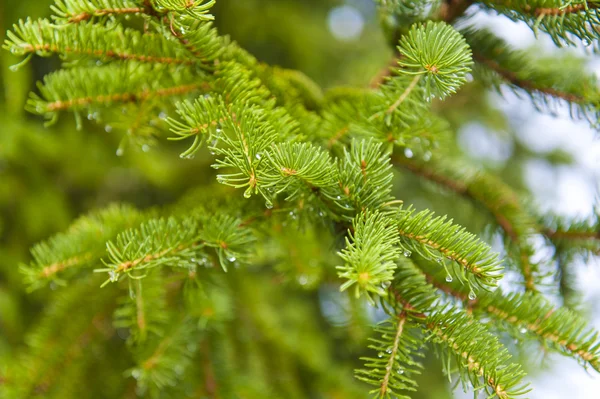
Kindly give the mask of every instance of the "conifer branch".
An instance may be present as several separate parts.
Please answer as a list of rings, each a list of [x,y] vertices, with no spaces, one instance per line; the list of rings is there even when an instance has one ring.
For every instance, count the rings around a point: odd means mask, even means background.
[[[519,78],[515,72],[503,68],[495,61],[484,57],[482,54],[476,52],[472,55],[476,61],[483,64],[497,73],[508,82],[525,90],[553,96],[570,102],[579,103],[583,101],[583,97],[579,95],[562,91],[560,91],[550,87],[542,87],[531,81]]]
[[[451,269],[458,278],[466,282],[472,290],[474,287],[487,289],[496,285],[500,277],[501,263],[497,256],[487,245],[476,238],[462,227],[454,224],[445,217],[434,217],[432,213],[428,211],[416,212],[410,207],[405,210],[399,209],[396,217],[398,230],[404,245],[431,260],[442,263],[442,259],[438,254],[457,264],[461,269]]]
[[[51,281],[58,281],[69,272],[79,270],[83,267],[91,264],[101,256],[104,251],[103,241],[112,239],[121,231],[139,224],[143,218],[142,214],[133,208],[128,206],[113,205],[104,210],[83,216],[74,222],[67,232],[55,236],[38,244],[32,248],[33,261],[28,265],[20,265],[20,271],[25,275],[25,280],[31,290],[41,288]]]
[[[56,22],[63,23],[70,23],[75,24],[96,18],[144,14],[153,15],[155,12],[150,3],[150,0],[57,0],[50,8],[56,15],[53,17]]]
[[[474,386],[479,385],[475,382],[481,378],[488,387],[486,391],[502,399],[507,399],[522,395],[528,392],[528,388],[520,382],[525,374],[519,365],[514,363],[509,363],[511,356],[494,335],[489,333],[483,325],[473,322],[465,313],[458,311],[450,311],[446,313],[438,313],[429,317],[425,326],[431,331],[433,341],[447,347],[455,356],[457,362],[465,371]],[[487,355],[493,352],[496,356],[492,359]]]
[[[521,340],[524,330],[536,336],[539,341],[557,349],[566,356],[575,357],[600,372],[600,339],[597,333],[588,327],[586,322],[575,313],[565,308],[556,308],[541,295],[532,293],[519,293],[505,294],[499,289],[493,293],[483,293],[476,298],[469,297],[464,289],[451,283],[444,283],[431,275],[424,273],[427,282],[443,292],[465,302],[470,311],[493,316],[506,323],[515,337]]]
[[[527,0],[510,1],[500,0],[482,0],[478,2],[486,7],[497,11],[516,21],[525,21],[534,31],[543,30],[549,34],[557,46],[570,45],[575,44],[574,39],[578,39],[590,44],[599,38],[595,28],[599,20],[598,8],[600,4],[596,1],[577,0],[573,1],[557,1],[549,2],[542,0],[531,1]]]
[[[522,209],[514,193],[505,185],[495,179],[488,181],[491,177],[480,175],[469,176],[462,172],[455,178],[451,174],[443,173],[450,165],[443,166],[432,162],[426,163],[420,163],[401,156],[393,156],[392,162],[447,188],[480,204],[493,216],[498,224],[515,245],[518,255],[519,263],[525,279],[525,285],[528,290],[536,291],[534,264],[532,265],[528,256],[531,252],[525,239],[528,229],[535,227],[535,223],[527,213]]]
[[[32,21],[28,20],[13,26],[14,31],[10,31],[3,47],[14,54],[23,55],[35,53],[41,56],[47,56],[53,53],[91,57],[103,60],[131,60],[145,63],[158,64],[173,64],[192,65],[196,62],[184,56],[184,51],[160,35],[143,34],[133,29],[125,29],[121,26],[111,27],[105,27],[89,23],[59,27],[53,25],[47,20]]]

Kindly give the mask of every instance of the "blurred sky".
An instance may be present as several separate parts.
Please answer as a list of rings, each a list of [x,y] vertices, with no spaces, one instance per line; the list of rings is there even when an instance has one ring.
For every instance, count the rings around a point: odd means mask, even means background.
[[[543,161],[532,161],[526,166],[525,179],[541,209],[550,210],[560,215],[583,217],[591,215],[600,185],[600,140],[597,132],[590,128],[587,121],[572,121],[566,108],[559,109],[556,116],[538,113],[528,99],[522,99],[506,89],[502,96],[492,93],[498,105],[518,126],[519,140],[534,151],[545,152],[561,149],[572,154],[577,163],[573,165],[554,168]],[[562,399],[566,398],[595,399],[600,398],[600,377],[594,372],[587,372],[573,360],[557,355],[545,356],[540,354],[538,361],[547,369],[530,378],[536,389],[527,396],[533,399]],[[535,45],[545,52],[559,51],[548,37],[542,34],[537,39],[525,23],[516,23],[504,17],[478,12],[470,21],[490,28],[517,48],[527,49]],[[483,157],[500,162],[510,157],[511,148],[479,124],[465,126],[459,134],[459,142],[465,151],[476,157]],[[328,27],[333,36],[342,41],[351,41],[357,39],[363,30],[368,0],[348,0],[345,5],[334,8],[329,12]],[[580,264],[579,283],[591,312],[593,325],[600,330],[600,261],[596,259],[587,264]],[[600,57],[590,58],[589,68],[600,76]],[[457,389],[456,398],[472,398],[472,394],[464,394]],[[584,49],[571,49],[581,54],[585,53]]]

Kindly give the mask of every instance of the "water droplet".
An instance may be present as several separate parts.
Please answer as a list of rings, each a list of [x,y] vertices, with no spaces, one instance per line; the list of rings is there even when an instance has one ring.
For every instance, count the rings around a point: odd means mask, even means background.
[[[262,156],[261,153],[257,153],[256,155],[256,159],[259,160],[263,157]]]
[[[113,270],[111,270],[107,273],[109,274],[109,279],[111,282],[115,282],[118,281],[119,276],[117,272]]]
[[[378,355],[379,358],[381,358],[385,355],[384,354],[383,352],[379,352]]]
[[[391,282],[390,281],[386,281],[382,283],[382,287],[385,289],[389,288],[391,284]]]
[[[468,295],[469,300],[475,300],[476,298],[476,294],[472,291],[470,291]]]
[[[521,330],[519,330],[521,334],[523,334],[527,333],[527,329],[523,327],[521,328],[519,329]]]
[[[105,126],[105,130],[108,134],[109,133],[113,130],[112,126],[108,125]]]
[[[411,149],[407,148],[405,148],[404,153],[405,157],[410,158],[414,157],[413,156],[413,151]]]
[[[142,144],[142,151],[145,152],[149,152],[150,150],[150,146],[148,144],[144,144],[143,146]]]
[[[432,155],[431,152],[427,151],[428,152],[425,152],[423,156],[423,160],[427,162],[431,159]]]
[[[224,176],[222,175],[217,175],[217,182],[223,184],[227,181],[226,180]]]
[[[167,118],[167,113],[163,111],[161,112],[160,112],[158,116],[159,118],[159,119],[163,120]]]
[[[404,370],[402,368],[398,368],[397,371],[398,374],[404,374]]]
[[[125,151],[121,148],[118,148],[116,152],[116,155],[120,157],[121,156],[123,156],[124,152]]]
[[[340,200],[341,198],[341,196],[339,195],[335,197],[337,198],[335,199]]]
[[[410,257],[412,254],[413,253],[409,250],[405,250],[403,254],[404,254],[405,257]]]
[[[238,259],[234,256],[230,256],[229,258],[228,256],[228,261],[232,263],[236,261]]]
[[[250,198],[252,194],[250,189],[249,189],[245,191],[243,195],[245,199],[246,198]]]
[[[308,277],[305,275],[300,275],[298,278],[298,283],[301,285],[306,285],[308,282]]]
[[[443,262],[443,258],[441,257],[437,257],[435,261],[440,264],[444,263]]]
[[[386,353],[391,354],[392,352],[392,347],[388,347],[386,350]]]
[[[272,202],[267,200],[265,203],[265,207],[268,209],[272,209],[273,208],[273,204]]]
[[[131,374],[133,378],[137,380],[138,379],[141,377],[141,372],[137,369],[133,369],[135,370],[132,370]]]
[[[446,277],[446,282],[451,282],[453,281],[453,277],[452,276],[448,274]]]

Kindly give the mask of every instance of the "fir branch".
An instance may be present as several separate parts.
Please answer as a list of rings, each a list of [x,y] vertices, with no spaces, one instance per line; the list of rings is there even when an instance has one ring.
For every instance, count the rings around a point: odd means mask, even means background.
[[[361,358],[365,363],[365,369],[356,370],[357,379],[364,381],[371,385],[374,385],[378,388],[371,391],[374,397],[381,398],[393,398],[408,399],[409,397],[399,392],[406,391],[416,391],[416,383],[413,379],[414,374],[420,374],[423,366],[413,359],[424,356],[418,351],[423,343],[421,338],[413,330],[414,326],[409,323],[407,313],[403,312],[383,322],[374,330],[381,336],[377,338],[370,338],[371,343],[368,347],[376,352],[377,357]]]
[[[487,289],[496,285],[501,276],[501,263],[496,254],[492,252],[490,246],[476,238],[473,234],[466,232],[464,228],[454,224],[444,216],[435,218],[429,210],[417,212],[410,207],[406,209],[399,208],[395,217],[398,231],[402,239],[401,243],[408,250],[416,251],[424,257],[443,264],[441,256],[452,261],[451,266],[455,264],[460,267],[449,270],[460,279],[468,284],[471,289],[478,288]]]
[[[398,258],[400,253],[398,248],[399,238],[393,222],[378,212],[358,214],[353,223],[353,232],[349,233],[350,238],[346,238],[346,248],[339,253],[340,257],[345,261],[345,265],[337,267],[339,277],[348,280],[339,288],[344,291],[355,284],[355,294],[358,298],[364,292],[371,300],[371,293],[381,296],[385,295],[385,289],[381,286],[392,281],[396,266],[395,262]]]
[[[511,357],[506,348],[483,325],[473,321],[468,315],[460,311],[449,311],[444,313],[440,312],[428,317],[426,325],[431,332],[431,340],[445,347],[454,354],[457,364],[461,367],[463,378],[470,381],[474,387],[478,387],[480,378],[487,385],[486,392],[501,399],[507,399],[522,395],[528,392],[528,388],[521,381],[525,373],[518,364],[510,363]]]
[[[400,68],[396,73],[414,75],[416,80],[409,87],[415,86],[418,81],[415,76],[423,76],[427,96],[443,98],[455,92],[466,80],[466,75],[470,70],[472,62],[470,49],[462,36],[450,26],[442,22],[435,23],[430,21],[427,24],[413,27],[400,41],[398,50],[401,56],[398,60]],[[403,94],[396,102],[401,102],[405,99]],[[396,109],[395,102],[392,107]]]
[[[527,235],[537,225],[528,213],[523,210],[516,196],[509,187],[500,181],[487,174],[464,172],[463,168],[454,167],[451,163],[441,163],[432,161],[425,163],[398,156],[391,159],[395,164],[403,166],[414,173],[443,186],[480,204],[493,216],[498,224],[514,244],[520,267],[525,279],[525,285],[528,290],[536,291],[536,265],[532,264],[529,257],[533,252],[526,240]]]
[[[581,4],[567,5],[562,5],[558,7],[538,7],[533,10],[533,14],[539,17],[540,16],[551,15],[555,16],[567,14],[577,13],[590,10],[599,8],[600,4],[595,3],[591,1],[585,1]]]
[[[152,219],[142,224],[139,228],[126,231],[118,235],[115,242],[110,241],[106,244],[108,255],[107,269],[98,269],[97,271],[108,271],[111,281],[118,281],[122,275],[166,264],[191,269],[195,268],[195,257],[201,257],[203,243],[199,238],[199,227],[197,221],[191,218],[185,219],[180,222],[173,218],[166,219]]]
[[[132,15],[147,14],[151,15],[153,11],[149,3],[151,0],[55,0],[55,4],[50,6],[52,11],[56,14],[52,18],[59,23],[78,23],[96,18],[121,16]]]
[[[333,192],[326,194],[344,210],[348,209],[348,201],[351,205],[349,211],[355,214],[369,209],[373,210],[381,208],[394,199],[391,195],[393,178],[389,153],[382,152],[382,145],[374,140],[352,140],[349,150],[344,148],[342,160],[338,161],[337,168],[338,183],[339,187]],[[337,198],[340,190],[344,193],[343,198]]]
[[[83,216],[74,222],[68,230],[34,246],[31,251],[34,260],[28,265],[21,265],[20,270],[24,275],[30,290],[41,288],[51,281],[62,282],[62,276],[66,271],[78,270],[98,260],[104,251],[103,241],[111,239],[121,231],[139,224],[143,217],[141,213],[129,206],[113,205],[106,209]]]
[[[598,89],[597,78],[592,74],[582,74],[581,71],[586,61],[582,58],[567,55],[560,57],[554,55],[546,57],[532,55],[530,51],[520,51],[511,49],[505,42],[488,31],[469,28],[462,31],[474,52],[474,57],[479,66],[475,71],[478,78],[499,90],[501,84],[506,83],[518,94],[523,92],[529,96],[537,108],[553,110],[553,102],[564,102],[570,107],[572,116],[581,116],[587,118],[593,126],[597,126],[600,103],[600,93]]]
[[[424,274],[428,282],[443,292],[465,302],[469,310],[474,312],[484,317],[492,316],[505,323],[510,333],[518,339],[522,341],[524,332],[530,333],[545,345],[567,356],[575,358],[599,371],[600,365],[600,341],[599,334],[588,327],[588,323],[576,313],[566,308],[557,308],[542,296],[534,293],[513,293],[505,294],[499,289],[491,293],[484,292],[476,298],[469,297],[463,287],[455,285],[450,282],[443,283],[436,277]]]
[[[548,87],[537,86],[534,82],[518,78],[516,73],[507,69],[502,68],[497,61],[486,58],[481,53],[474,53],[474,60],[483,64],[497,73],[509,83],[528,91],[532,91],[556,97],[571,102],[579,103],[583,101],[583,97],[579,95],[561,91]]]
[[[166,295],[166,288],[164,284],[164,275],[159,272],[154,272],[141,279],[130,281],[130,293],[120,300],[120,306],[114,311],[114,324],[116,328],[126,328],[129,332],[128,343],[135,345],[143,344],[146,340],[163,335],[168,322]]]
[[[84,109],[93,109],[110,106],[119,103],[136,103],[158,98],[175,97],[207,89],[209,83],[203,82],[198,82],[198,77],[192,75],[190,70],[182,69],[174,69],[167,65],[149,65],[130,62],[110,64],[102,67],[80,68],[59,71],[46,76],[43,84],[38,85],[41,96],[32,94],[27,106],[28,111],[46,116],[52,122],[57,121],[58,111],[73,110],[79,119],[78,112]]]
[[[205,21],[213,20],[214,16],[208,13],[216,1],[214,0],[152,0],[152,5],[155,10],[162,13],[173,12],[182,15],[188,15],[196,20]]]
[[[178,64],[191,65],[195,62],[184,56],[185,51],[170,40],[156,34],[144,34],[134,29],[124,28],[120,25],[106,27],[95,24],[85,23],[60,27],[53,25],[47,20],[30,21],[29,19],[13,26],[14,32],[8,31],[8,37],[3,47],[14,54],[23,55],[34,53],[41,56],[48,56],[53,53],[91,57],[105,61],[113,59],[120,60],[130,60],[154,64]]]
[[[187,317],[175,323],[169,331],[165,332],[162,337],[137,348],[135,353],[137,366],[128,370],[128,374],[136,379],[138,387],[143,391],[149,390],[154,397],[165,390],[168,386],[176,384],[182,377],[183,372],[192,365],[192,359],[198,349],[198,337],[201,332],[198,328],[195,320]]]
[[[15,398],[30,398],[41,394],[51,394],[60,380],[61,373],[71,367],[81,367],[76,361],[84,357],[85,348],[91,348],[94,343],[109,337],[113,332],[103,330],[106,319],[114,305],[115,292],[109,289],[99,293],[90,298],[89,294],[100,282],[94,278],[88,278],[83,280],[78,284],[61,291],[56,297],[51,306],[46,309],[39,321],[27,338],[28,353],[17,363],[13,382]],[[80,312],[81,305],[84,300],[88,307],[87,312]]]
[[[314,192],[315,189],[320,189],[327,190],[334,185],[335,179],[335,171],[334,164],[328,153],[309,143],[281,143],[273,146],[267,153],[273,172],[273,177],[269,180],[269,184],[273,186],[274,191],[274,195],[285,192],[287,195],[286,200],[291,200],[298,197],[303,192]]]
[[[513,20],[526,22],[534,31],[541,30],[549,34],[557,46],[571,45],[575,43],[574,38],[581,40],[586,44],[594,43],[598,38],[598,33],[595,28],[599,20],[598,8],[599,4],[595,1],[578,0],[574,1],[552,0],[554,1],[540,0],[531,1],[527,0],[508,1],[502,0],[481,0],[480,3],[486,7],[495,10]]]

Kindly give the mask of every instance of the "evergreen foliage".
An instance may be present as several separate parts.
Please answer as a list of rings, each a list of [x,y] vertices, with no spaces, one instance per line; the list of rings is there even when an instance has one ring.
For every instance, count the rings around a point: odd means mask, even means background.
[[[598,5],[592,1],[425,1],[379,0],[379,13],[396,52],[393,67],[386,67],[369,88],[323,89],[303,73],[264,64],[214,27],[216,0],[55,0],[51,19],[21,19],[7,35],[3,48],[23,59],[13,69],[25,68],[34,57],[58,56],[63,68],[47,74],[27,102],[27,110],[55,124],[62,113],[73,112],[80,130],[96,121],[124,135],[116,155],[124,155],[125,148],[157,149],[184,142],[181,162],[193,164],[194,181],[183,178],[185,187],[198,184],[201,188],[171,205],[140,210],[130,205],[112,205],[79,218],[68,229],[32,247],[30,262],[19,267],[29,291],[56,290],[27,340],[27,348],[0,369],[0,396],[11,399],[92,397],[85,381],[107,378],[110,397],[182,398],[186,397],[243,398],[365,397],[366,392],[377,398],[409,398],[416,394],[432,348],[444,373],[469,389],[503,399],[521,397],[530,391],[524,368],[503,343],[508,333],[521,343],[534,341],[600,372],[600,338],[572,306],[575,290],[570,279],[577,257],[600,255],[599,219],[575,221],[537,213],[523,194],[491,172],[479,170],[452,153],[454,126],[441,109],[464,89],[471,77],[481,86],[498,90],[503,84],[528,95],[541,110],[562,102],[597,126],[599,97],[596,79],[583,73],[583,61],[567,55],[551,63],[528,52],[514,50],[491,32],[471,25],[467,8],[491,9],[549,34],[558,46],[598,42]],[[500,256],[469,221],[403,203],[407,194],[397,189],[398,175],[435,183],[451,195],[470,199],[504,242]],[[536,260],[535,237],[542,237],[560,265],[559,282],[547,290],[550,263]],[[499,281],[510,272],[520,280],[508,288],[498,288]],[[556,308],[546,296],[558,292],[567,306]],[[364,329],[376,324],[368,345]]]

